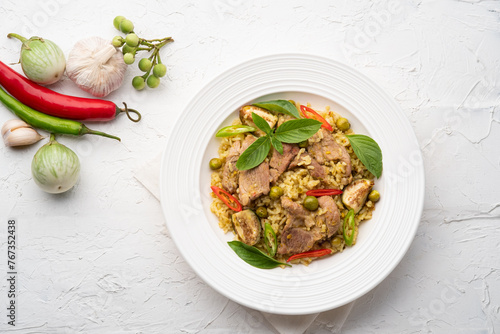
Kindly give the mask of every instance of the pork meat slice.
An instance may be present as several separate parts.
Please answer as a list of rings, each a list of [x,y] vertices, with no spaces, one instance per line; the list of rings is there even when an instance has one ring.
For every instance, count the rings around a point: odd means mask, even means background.
[[[248,206],[255,199],[263,195],[267,195],[270,189],[269,184],[269,163],[265,161],[256,167],[245,171],[238,171],[236,167],[236,162],[234,163],[234,167],[237,171],[236,187],[239,187],[239,197],[241,205]],[[252,135],[247,135],[241,144],[236,161],[237,161],[241,153],[242,153],[258,139]]]
[[[257,138],[252,135],[247,135],[243,141],[244,142],[235,141],[229,150],[226,159],[223,169],[222,176],[222,187],[231,194],[235,194],[238,188],[239,176],[240,173],[236,166],[237,161],[241,153],[249,147]]]
[[[299,147],[295,144],[291,144],[283,143],[283,154],[280,154],[273,146],[273,152],[270,161],[270,171],[271,183],[276,182],[281,174],[286,170],[291,162],[297,155],[299,151]]]
[[[287,215],[287,222],[282,232],[280,245],[278,249],[278,254],[295,254],[304,252],[310,250],[316,242],[332,237],[338,230],[340,226],[340,212],[334,200],[329,196],[323,196],[318,198],[320,208],[327,211],[319,215],[304,208],[299,203],[293,202],[289,197],[282,197],[282,206]],[[323,224],[327,228],[322,228]]]
[[[327,238],[331,237],[337,232],[340,227],[340,212],[335,202],[331,196],[322,196],[318,198],[319,205],[321,208],[326,210],[326,212],[316,218],[320,223],[326,225],[327,230],[326,233]]]
[[[257,140],[257,138],[251,134],[246,136],[241,145],[240,152],[239,152],[240,154],[244,152],[251,144]]]
[[[278,254],[296,254],[304,252],[310,250],[316,242],[314,235],[309,231],[307,231],[301,228],[290,228],[282,233],[281,243],[278,249]]]
[[[287,222],[281,234],[281,242],[278,250],[278,254],[296,254],[310,250],[317,241],[323,238],[319,229],[315,225],[314,214],[304,208],[300,204],[293,202],[290,198],[283,196],[281,200],[282,206],[285,210],[287,215]],[[307,227],[314,227],[309,231],[304,228]]]
[[[325,168],[316,161],[309,153],[304,152],[295,157],[289,165],[288,169],[292,169],[298,166],[306,167],[312,177],[319,179],[324,179],[326,176]]]
[[[309,228],[315,225],[313,214],[308,210],[298,203],[295,202],[288,197],[282,196],[281,200],[281,204],[287,215],[287,223],[285,228],[296,227],[301,227],[305,226]]]
[[[239,182],[239,197],[241,205],[248,206],[254,200],[262,195],[267,195],[270,190],[269,179],[270,181],[269,163],[265,161],[258,166],[252,169],[243,171],[239,171],[238,184]],[[257,138],[252,135],[247,135],[241,145],[240,154],[246,150]]]
[[[341,145],[335,140],[330,132],[321,128],[322,138],[319,142],[314,142],[308,147],[308,151],[317,162],[322,165],[329,161],[340,161],[344,162],[346,167],[345,174],[346,177],[351,175],[351,160],[349,155],[345,147]],[[318,137],[318,134],[313,135]]]
[[[248,206],[252,201],[256,199],[262,195],[267,195],[270,190],[270,177],[269,164],[266,160],[258,166],[254,168],[244,171],[240,171],[239,178],[239,195],[240,201],[243,206]]]
[[[240,154],[241,146],[240,141],[235,141],[229,150],[226,159],[223,169],[222,174],[222,187],[230,193],[234,194],[238,187],[239,170],[236,167],[236,163],[238,159]]]

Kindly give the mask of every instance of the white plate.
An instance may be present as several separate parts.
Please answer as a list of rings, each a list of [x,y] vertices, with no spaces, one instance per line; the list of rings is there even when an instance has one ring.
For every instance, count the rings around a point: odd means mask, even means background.
[[[277,314],[309,314],[336,308],[355,300],[373,288],[389,275],[407,251],[417,230],[423,206],[424,192],[423,164],[418,144],[409,122],[397,104],[371,80],[350,67],[332,60],[306,54],[279,54],[255,59],[230,69],[214,79],[199,92],[186,107],[170,136],[162,158],[161,181],[161,203],[170,234],[184,258],[199,276],[214,289],[236,302],[251,308]],[[315,109],[328,105],[349,119],[355,132],[368,135],[377,141],[383,152],[384,174],[375,183],[382,196],[372,219],[361,224],[357,244],[339,254],[313,262],[310,266],[295,265],[291,268],[266,270],[254,268],[240,259],[226,243],[234,238],[232,234],[224,235],[217,225],[217,219],[210,211],[210,177],[209,160],[217,155],[218,139],[214,137],[215,132],[235,118],[239,107],[257,100],[263,101],[276,98],[292,99],[301,103],[311,103]]]

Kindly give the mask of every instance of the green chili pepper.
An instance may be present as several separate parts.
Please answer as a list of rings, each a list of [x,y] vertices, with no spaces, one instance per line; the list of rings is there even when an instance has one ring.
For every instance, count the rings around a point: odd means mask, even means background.
[[[253,127],[245,125],[233,125],[231,126],[223,127],[216,133],[216,137],[227,137],[242,133],[251,132],[257,130]]]
[[[343,234],[345,242],[347,246],[351,246],[353,244],[356,230],[356,227],[354,218],[355,214],[354,215],[354,210],[350,209],[344,219],[343,226]]]
[[[266,222],[264,230],[265,244],[269,256],[273,257],[276,255],[277,249],[277,238],[275,233],[271,225],[272,224],[270,224]]]
[[[32,126],[52,133],[73,135],[78,136],[89,134],[98,135],[114,139],[120,141],[120,138],[99,131],[91,130],[83,124],[79,122],[48,115],[35,110],[21,103],[8,94],[0,87],[0,101],[17,116],[27,123]]]

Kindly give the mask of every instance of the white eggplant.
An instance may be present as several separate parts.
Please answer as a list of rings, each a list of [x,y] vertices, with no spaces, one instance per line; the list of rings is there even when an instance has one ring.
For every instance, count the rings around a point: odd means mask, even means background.
[[[28,78],[34,82],[44,85],[48,85],[59,81],[63,76],[66,64],[65,56],[60,48],[52,41],[35,36],[27,39],[17,34],[12,33],[7,36],[19,39],[22,43],[20,61],[23,71]]]
[[[359,179],[354,181],[345,188],[342,195],[342,202],[348,209],[352,209],[356,215],[360,210],[361,210],[366,201],[368,195],[374,184],[374,180],[364,179]]]
[[[64,192],[72,188],[78,180],[80,171],[80,163],[77,155],[72,150],[56,141],[53,134],[51,134],[50,141],[38,150],[33,159],[31,167],[34,181],[44,191],[55,194]]]

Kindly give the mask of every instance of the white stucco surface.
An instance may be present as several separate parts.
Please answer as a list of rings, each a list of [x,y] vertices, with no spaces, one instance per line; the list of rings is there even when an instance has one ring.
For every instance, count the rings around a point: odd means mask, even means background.
[[[500,59],[500,2],[475,0],[306,1],[236,0],[195,1],[96,1],[74,2],[58,0],[22,1],[3,0],[0,4],[0,61],[10,64],[18,61],[21,42],[5,37],[13,31],[27,37],[38,35],[56,42],[67,55],[78,40],[95,35],[110,39],[118,33],[111,22],[117,14],[133,20],[138,35],[153,38],[171,36],[176,40],[161,52],[169,72],[158,88],[135,92],[130,82],[139,72],[135,64],[128,69],[124,85],[106,98],[120,105],[123,100],[143,113],[142,121],[134,124],[122,115],[111,122],[88,124],[94,128],[122,137],[120,142],[94,136],[60,138],[60,142],[75,150],[81,161],[81,179],[74,189],[59,196],[43,193],[32,180],[30,168],[33,155],[44,142],[16,150],[0,144],[0,332],[25,333],[273,333],[277,332],[261,313],[239,305],[218,294],[197,277],[178,252],[168,233],[159,201],[134,177],[136,169],[157,157],[184,106],[206,81],[233,65],[258,56],[286,52],[305,52],[345,62],[374,80],[397,101],[414,128],[424,158],[426,183],[425,205],[418,232],[406,256],[386,280],[356,302],[343,327],[343,333],[497,333],[500,327],[500,145]],[[17,308],[15,328],[7,324],[7,219],[17,220]],[[320,314],[305,333],[329,333],[337,326],[326,314]],[[89,97],[66,77],[50,88],[62,93]],[[0,124],[14,117],[4,106],[0,105]],[[21,72],[20,64],[11,66]]]

